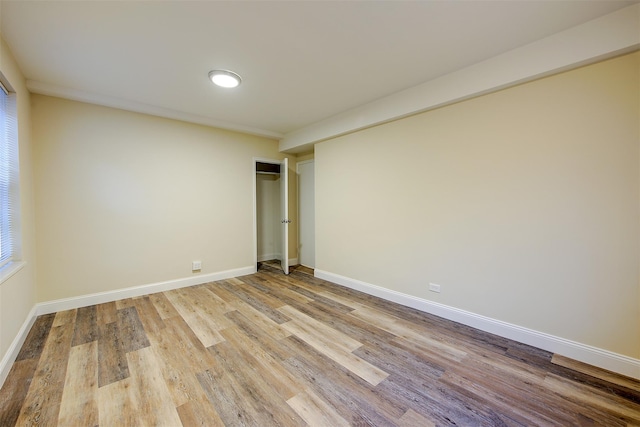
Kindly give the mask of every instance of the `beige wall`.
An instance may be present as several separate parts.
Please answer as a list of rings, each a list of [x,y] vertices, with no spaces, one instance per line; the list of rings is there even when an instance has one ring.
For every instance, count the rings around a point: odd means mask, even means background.
[[[320,143],[316,145],[316,262],[319,269],[632,357],[640,358],[639,214],[640,53],[631,54]],[[429,281],[443,286],[440,295],[427,291]]]
[[[38,241],[38,301],[46,301],[183,278],[192,276],[191,260],[202,260],[202,274],[211,273],[252,266],[253,261],[253,157],[280,159],[285,157],[277,151],[277,142],[273,140],[114,109],[33,94],[32,102]]]
[[[312,152],[297,154],[295,160],[296,164],[297,163],[309,160],[313,160],[314,158],[314,153],[312,150]]]
[[[20,239],[17,243],[18,255],[27,265],[7,280],[0,284],[0,359],[4,356],[35,303],[36,299],[35,282],[35,270],[36,266],[35,251],[33,192],[33,184],[32,177],[33,171],[30,128],[30,105],[29,94],[25,86],[24,79],[8,47],[0,37],[0,71],[8,81],[17,95],[19,152],[20,182],[20,212],[17,223],[20,230]]]

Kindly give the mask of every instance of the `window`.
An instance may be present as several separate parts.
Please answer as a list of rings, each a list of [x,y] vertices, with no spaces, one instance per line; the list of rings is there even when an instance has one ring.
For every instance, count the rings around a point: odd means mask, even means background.
[[[18,190],[18,161],[16,95],[8,90],[6,86],[0,80],[0,268],[15,259],[16,217]]]

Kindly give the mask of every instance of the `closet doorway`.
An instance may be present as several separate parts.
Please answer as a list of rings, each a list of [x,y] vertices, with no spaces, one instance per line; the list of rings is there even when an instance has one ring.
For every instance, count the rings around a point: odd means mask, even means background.
[[[288,216],[288,159],[278,160],[254,158],[254,264],[258,269],[258,262],[274,260],[279,260],[284,273],[289,275],[288,235],[290,220]]]

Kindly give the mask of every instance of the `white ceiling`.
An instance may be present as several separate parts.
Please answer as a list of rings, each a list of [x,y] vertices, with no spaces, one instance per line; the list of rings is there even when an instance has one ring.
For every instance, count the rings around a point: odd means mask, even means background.
[[[175,112],[177,117],[237,129],[278,138],[286,134],[358,106],[420,84],[612,12],[639,1],[592,0],[548,1],[345,1],[341,2],[245,1],[0,1],[0,31],[15,57],[32,91],[62,95],[83,93],[88,100],[117,99],[122,107],[143,105]],[[243,84],[235,90],[214,87],[207,79],[208,71],[219,68],[232,70],[243,76]]]

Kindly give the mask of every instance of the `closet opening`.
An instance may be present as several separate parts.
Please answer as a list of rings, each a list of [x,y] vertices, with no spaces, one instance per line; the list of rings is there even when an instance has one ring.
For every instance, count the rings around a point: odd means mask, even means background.
[[[273,267],[279,265],[285,274],[289,274],[288,257],[288,227],[291,222],[288,218],[288,196],[287,171],[288,163],[286,158],[282,161],[263,159],[254,159],[254,225],[254,246],[255,266],[257,272],[263,262]]]

